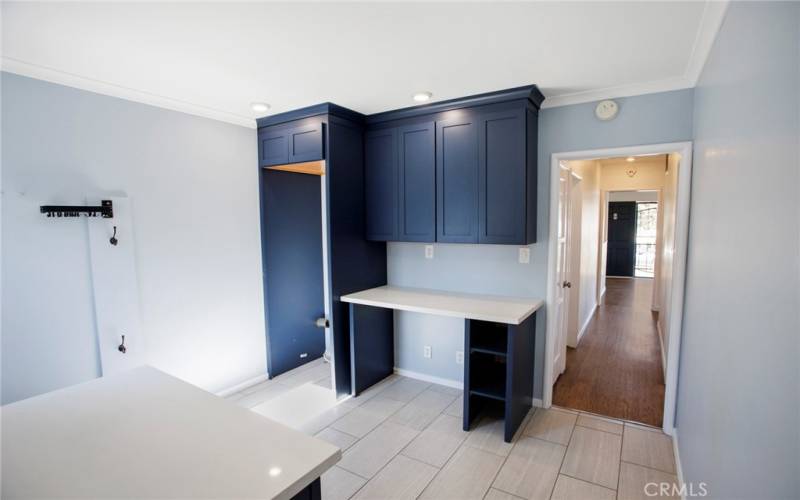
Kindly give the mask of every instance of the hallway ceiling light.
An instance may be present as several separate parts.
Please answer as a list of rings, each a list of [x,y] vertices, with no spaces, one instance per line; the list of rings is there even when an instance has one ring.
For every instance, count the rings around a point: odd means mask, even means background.
[[[425,92],[418,92],[413,95],[413,97],[414,101],[421,102],[425,102],[429,101],[432,97],[432,93],[427,91],[423,91]]]

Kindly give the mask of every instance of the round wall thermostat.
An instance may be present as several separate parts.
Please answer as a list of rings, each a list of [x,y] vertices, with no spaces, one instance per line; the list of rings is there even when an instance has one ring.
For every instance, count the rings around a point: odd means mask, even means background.
[[[595,111],[596,116],[599,120],[606,121],[613,119],[618,114],[619,108],[616,102],[612,100],[603,100],[597,104]]]

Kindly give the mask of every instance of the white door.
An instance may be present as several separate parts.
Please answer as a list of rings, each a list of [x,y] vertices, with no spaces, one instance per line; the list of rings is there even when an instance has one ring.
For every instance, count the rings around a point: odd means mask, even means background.
[[[553,293],[554,299],[554,315],[556,339],[554,350],[552,381],[555,382],[560,374],[564,372],[566,365],[566,354],[568,298],[565,288],[568,281],[568,262],[569,210],[570,203],[569,196],[571,185],[570,170],[562,165],[560,169],[558,200],[558,206],[556,256],[556,276]]]

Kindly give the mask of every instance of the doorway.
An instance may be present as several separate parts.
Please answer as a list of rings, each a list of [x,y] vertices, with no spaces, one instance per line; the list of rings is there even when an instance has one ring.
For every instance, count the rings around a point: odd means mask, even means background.
[[[657,425],[671,434],[673,425],[685,264],[691,160],[691,143],[677,143],[558,154],[551,156],[551,187],[550,259],[548,267],[548,309],[543,406],[554,404],[573,407],[587,401],[595,405],[574,408],[603,415]],[[582,178],[578,207],[561,193],[565,170]],[[562,227],[576,228],[564,251],[558,251]],[[578,311],[578,319],[569,318],[573,311]]]

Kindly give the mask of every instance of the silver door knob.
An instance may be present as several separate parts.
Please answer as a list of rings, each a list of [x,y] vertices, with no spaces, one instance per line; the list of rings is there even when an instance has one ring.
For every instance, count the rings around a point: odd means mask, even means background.
[[[323,318],[319,318],[315,321],[315,325],[320,328],[327,328],[330,326],[327,318],[321,317]]]
[[[563,288],[571,288],[571,282],[567,281],[564,281],[562,285]]]

